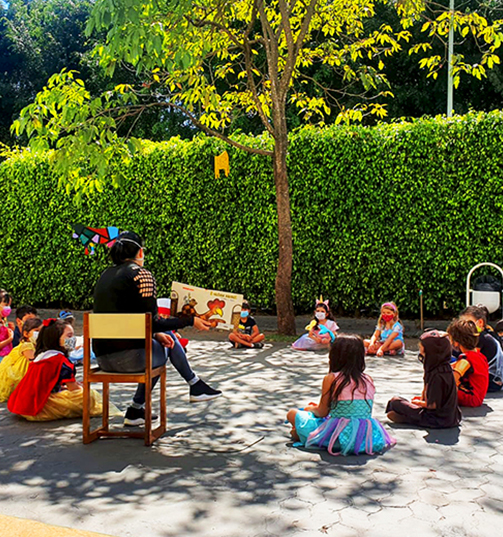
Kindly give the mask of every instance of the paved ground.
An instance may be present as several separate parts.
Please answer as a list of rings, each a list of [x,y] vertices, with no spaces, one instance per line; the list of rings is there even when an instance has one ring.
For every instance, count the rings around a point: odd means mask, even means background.
[[[81,442],[81,424],[76,420],[40,424],[28,423],[9,414],[4,403],[0,405],[0,514],[22,517],[47,523],[124,537],[178,537],[192,535],[227,537],[282,536],[367,536],[371,537],[416,536],[495,536],[503,519],[503,397],[492,395],[480,409],[466,410],[461,428],[439,431],[389,425],[384,415],[385,402],[395,393],[410,397],[421,392],[422,375],[416,352],[408,352],[406,358],[369,358],[367,369],[377,384],[375,412],[398,442],[397,446],[381,456],[332,457],[323,452],[304,451],[292,448],[284,418],[287,409],[317,399],[327,364],[326,355],[294,352],[283,343],[267,344],[263,350],[234,350],[221,338],[211,335],[190,336],[189,355],[194,368],[201,376],[224,391],[225,396],[209,403],[189,404],[187,387],[171,368],[168,381],[168,433],[152,448],[145,448],[140,440],[101,440],[85,447]],[[117,388],[111,399],[124,410],[133,389]]]

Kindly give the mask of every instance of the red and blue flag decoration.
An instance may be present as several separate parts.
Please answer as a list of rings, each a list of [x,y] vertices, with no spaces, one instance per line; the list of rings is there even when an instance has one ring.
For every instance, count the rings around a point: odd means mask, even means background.
[[[93,228],[85,226],[81,224],[77,224],[73,226],[74,233],[73,234],[73,238],[80,240],[85,247],[85,253],[86,255],[95,253],[95,246],[99,244],[104,244],[110,248],[114,243],[119,234],[119,229],[113,226],[102,228]]]

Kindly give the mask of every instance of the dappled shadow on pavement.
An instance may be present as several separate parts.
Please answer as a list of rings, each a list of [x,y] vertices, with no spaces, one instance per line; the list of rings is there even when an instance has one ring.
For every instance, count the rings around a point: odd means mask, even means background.
[[[482,485],[492,479],[498,455],[503,454],[500,436],[494,436],[494,413],[468,415],[460,430],[428,431],[421,429],[390,428],[383,413],[387,400],[395,394],[410,398],[422,391],[422,371],[415,355],[409,354],[404,358],[367,359],[368,369],[376,384],[375,416],[382,421],[399,444],[383,455],[369,456],[333,457],[322,451],[292,449],[284,419],[288,409],[319,399],[322,378],[328,369],[327,355],[300,353],[279,345],[268,345],[262,350],[231,350],[227,342],[193,341],[190,345],[191,362],[198,375],[224,391],[224,396],[208,403],[188,404],[188,388],[171,367],[168,371],[168,433],[150,449],[138,439],[107,439],[85,446],[81,443],[81,423],[75,420],[36,424],[8,415],[4,404],[0,406],[0,512],[126,537],[141,535],[168,537],[198,534],[207,536],[264,535],[291,535],[311,531],[336,535],[339,529],[362,526],[360,534],[380,526],[379,515],[389,511],[397,524],[405,517],[414,517],[416,503],[422,504],[429,490],[438,490],[438,510],[456,491],[456,483],[472,473],[477,475]],[[131,398],[134,387],[113,387],[111,399],[124,411]]]

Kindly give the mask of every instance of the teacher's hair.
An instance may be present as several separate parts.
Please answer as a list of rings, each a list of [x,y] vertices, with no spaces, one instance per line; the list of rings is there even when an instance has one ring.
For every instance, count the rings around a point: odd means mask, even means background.
[[[125,231],[120,233],[111,248],[110,253],[113,263],[116,265],[123,263],[127,260],[133,259],[137,256],[138,252],[143,246],[143,242],[140,236],[133,232]]]

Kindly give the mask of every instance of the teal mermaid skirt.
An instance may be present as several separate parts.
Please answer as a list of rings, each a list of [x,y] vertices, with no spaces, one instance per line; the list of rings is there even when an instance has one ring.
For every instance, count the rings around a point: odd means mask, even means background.
[[[354,400],[352,401],[339,401],[336,406],[326,418],[317,418],[312,412],[298,411],[295,422],[295,427],[303,446],[325,449],[332,455],[347,455],[365,453],[371,455],[377,452],[381,452],[395,445],[396,441],[387,432],[378,420],[371,417],[373,401]]]

